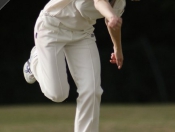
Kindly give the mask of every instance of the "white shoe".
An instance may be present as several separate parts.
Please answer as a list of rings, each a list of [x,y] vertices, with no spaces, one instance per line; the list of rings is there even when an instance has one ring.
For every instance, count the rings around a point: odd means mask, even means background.
[[[27,82],[27,83],[32,84],[36,81],[36,80],[32,72],[31,73],[30,64],[31,60],[37,56],[36,49],[35,45],[32,49],[30,56],[30,59],[24,64],[23,71],[24,77]]]
[[[24,64],[23,71],[24,77],[27,82],[27,83],[32,84],[36,81],[36,80],[30,69],[30,61],[29,60]]]

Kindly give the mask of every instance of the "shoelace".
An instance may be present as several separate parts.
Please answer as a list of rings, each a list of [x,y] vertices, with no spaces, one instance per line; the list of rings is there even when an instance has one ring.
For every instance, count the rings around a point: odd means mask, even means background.
[[[25,72],[28,73],[32,74],[32,73],[30,69],[30,62],[28,61],[27,60],[27,64]]]

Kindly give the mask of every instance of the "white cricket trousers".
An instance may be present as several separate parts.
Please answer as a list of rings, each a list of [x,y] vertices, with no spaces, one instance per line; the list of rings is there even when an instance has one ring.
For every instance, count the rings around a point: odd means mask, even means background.
[[[69,93],[69,86],[67,78],[66,66],[65,57],[67,62],[68,67],[77,87],[78,94],[76,111],[74,132],[99,132],[99,116],[101,96],[103,91],[101,87],[100,62],[98,50],[95,41],[95,36],[87,31],[76,31],[70,30],[62,25],[61,24],[57,27],[52,26],[45,21],[46,17],[51,23],[53,19],[46,16],[40,15],[36,22],[35,29],[35,42],[36,48],[34,47],[31,53],[32,58],[31,61],[31,70],[35,77],[39,83],[41,90],[45,96],[55,102],[61,102],[67,98]]]

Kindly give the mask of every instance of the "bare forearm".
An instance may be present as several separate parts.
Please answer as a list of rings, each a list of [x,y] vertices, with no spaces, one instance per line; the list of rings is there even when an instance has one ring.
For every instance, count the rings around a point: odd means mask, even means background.
[[[115,50],[120,50],[120,52],[122,48],[121,45],[121,33],[122,19],[117,17],[114,12],[112,8],[113,4],[114,6],[115,0],[113,0],[111,4],[106,0],[94,0],[94,3],[95,7],[105,18],[106,25],[108,29],[108,31],[111,37],[112,41],[114,45]]]
[[[113,28],[108,27],[108,30],[112,41],[115,49],[118,50],[122,50],[121,39],[121,28],[119,28],[115,30],[111,29]]]
[[[114,64],[117,64],[118,68],[118,69],[122,69],[121,68],[123,64],[123,59],[124,59],[122,50],[121,39],[121,28],[119,28],[115,30],[114,30],[109,27],[108,26],[109,33],[111,37],[112,41],[114,45],[114,48],[113,46],[114,51],[111,55],[111,59],[110,62]]]

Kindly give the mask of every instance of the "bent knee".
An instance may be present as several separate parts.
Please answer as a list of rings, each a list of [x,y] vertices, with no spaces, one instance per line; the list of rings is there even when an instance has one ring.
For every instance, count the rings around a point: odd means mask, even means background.
[[[45,96],[54,102],[63,102],[68,96],[68,94],[51,94],[53,95],[49,94],[51,95],[45,94]]]
[[[91,89],[93,90],[86,89],[88,90],[83,91],[83,93],[79,93],[79,96],[86,96],[88,98],[93,98],[95,96],[97,98],[101,98],[103,91],[103,89],[101,87],[97,89]]]
[[[95,96],[100,98],[103,93],[103,89],[101,87],[97,90],[95,90]]]

